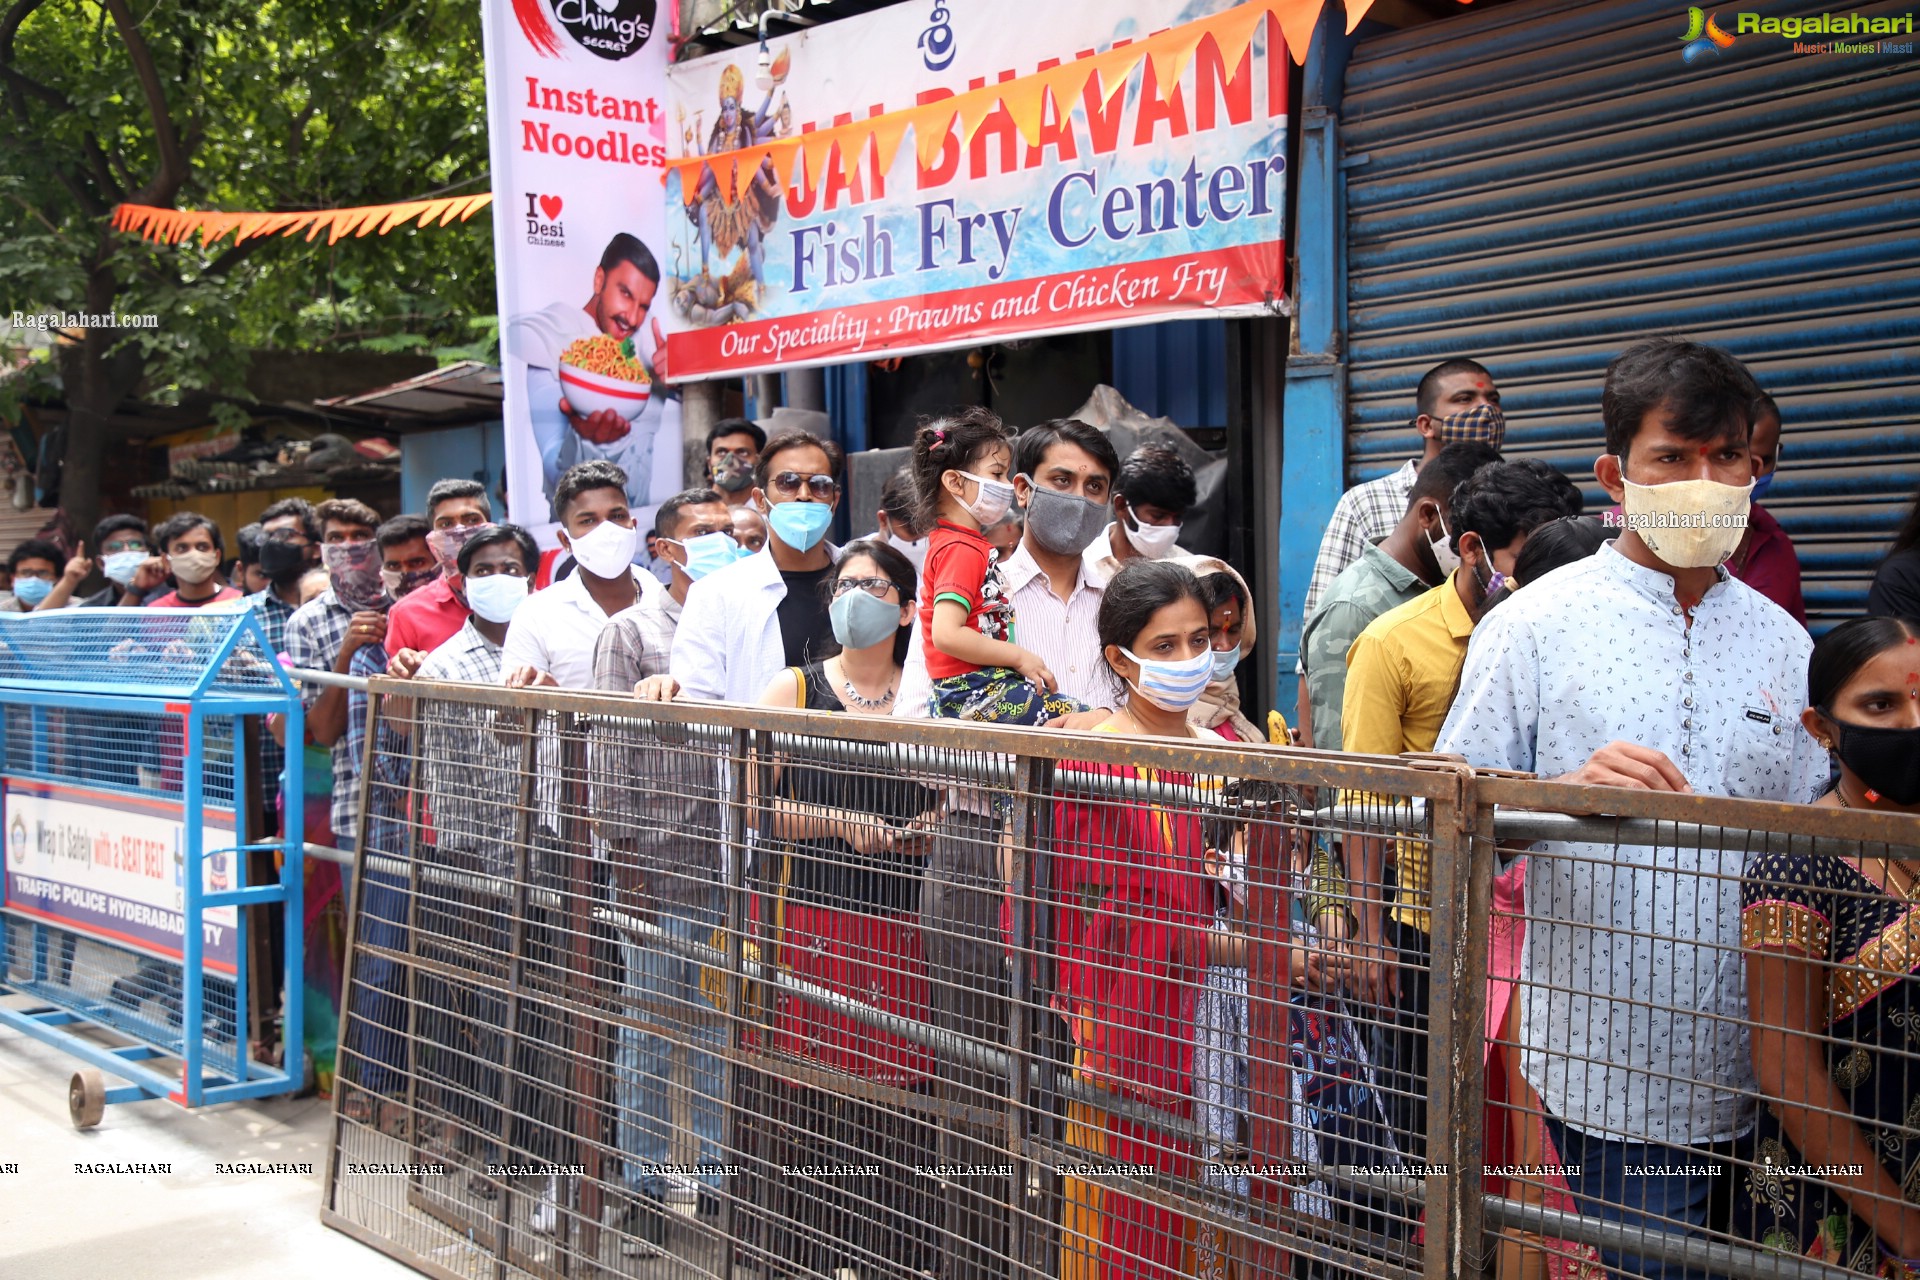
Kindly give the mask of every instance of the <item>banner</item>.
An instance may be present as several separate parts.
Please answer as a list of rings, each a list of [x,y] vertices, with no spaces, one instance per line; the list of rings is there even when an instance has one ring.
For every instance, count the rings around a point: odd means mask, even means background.
[[[1287,63],[1278,5],[1270,0],[1131,0],[1125,5],[1037,5],[1028,0],[917,0],[773,40],[763,60],[753,45],[669,68],[672,140],[666,198],[672,376],[687,379],[767,371],[785,366],[893,356],[1046,333],[1279,310],[1283,305]]]
[[[9,909],[107,941],[129,943],[179,960],[182,953],[186,842],[182,803],[5,778],[4,819],[6,846],[5,904]],[[204,892],[225,892],[237,887],[236,838],[232,812],[205,808],[201,840]],[[237,972],[236,908],[225,906],[202,909],[203,968],[229,974]]]
[[[684,487],[679,404],[664,393],[662,338],[654,302],[661,286],[662,182],[666,137],[663,79],[668,53],[666,0],[486,0],[484,20],[496,263],[499,294],[509,516],[551,544],[551,495],[558,476],[577,462],[606,458],[626,472],[629,503],[644,530],[658,504]]]

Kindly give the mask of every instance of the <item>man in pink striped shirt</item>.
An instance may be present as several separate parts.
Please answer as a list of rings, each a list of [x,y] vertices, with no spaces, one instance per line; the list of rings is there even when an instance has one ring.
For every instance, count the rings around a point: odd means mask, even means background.
[[[1018,643],[1040,656],[1059,682],[1059,691],[1095,709],[1065,719],[1069,727],[1089,727],[1106,719],[1119,703],[1120,686],[1101,656],[1096,622],[1107,580],[1102,572],[1083,568],[1082,553],[1110,523],[1109,498],[1120,463],[1107,437],[1081,421],[1062,419],[1036,425],[1019,435],[1014,450],[1016,500],[1025,511],[1023,538],[1002,566]],[[929,979],[929,1019],[937,1028],[996,1044],[1004,1033],[1009,976],[1000,924],[1005,887],[997,856],[1004,831],[984,792],[957,787],[949,792],[949,812],[927,844],[920,901],[922,951]],[[997,1275],[1008,1244],[1009,1179],[988,1175],[953,1177],[940,1226],[952,1242],[945,1275],[951,1280]],[[945,1100],[989,1110],[1001,1083],[967,1063],[942,1055],[935,1066]],[[928,717],[930,688],[917,626],[895,704],[897,717]],[[963,1127],[954,1137],[950,1160],[983,1168],[998,1164],[992,1131]]]

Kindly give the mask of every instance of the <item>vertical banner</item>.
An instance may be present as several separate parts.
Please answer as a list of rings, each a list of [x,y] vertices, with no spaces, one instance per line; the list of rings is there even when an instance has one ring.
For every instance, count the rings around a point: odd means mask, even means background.
[[[666,198],[672,363],[676,379],[735,375],[810,363],[879,358],[1040,334],[1196,317],[1271,313],[1283,309],[1288,60],[1274,5],[1266,0],[1129,0],[1124,4],[1038,4],[1030,0],[912,0],[753,46],[674,65],[668,72],[672,130]]]
[[[666,157],[666,7],[676,0],[485,0],[486,63],[510,517],[551,541],[551,495],[558,476],[575,463],[603,458],[619,465],[628,476],[628,499],[643,530],[659,503],[684,487],[679,402],[664,395],[665,354],[654,302],[662,289],[662,167]]]

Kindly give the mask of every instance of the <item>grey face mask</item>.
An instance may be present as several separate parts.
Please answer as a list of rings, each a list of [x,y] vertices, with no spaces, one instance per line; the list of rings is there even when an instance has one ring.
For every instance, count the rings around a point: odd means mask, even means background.
[[[1025,524],[1039,546],[1054,555],[1077,555],[1082,553],[1110,520],[1109,505],[1040,487],[1030,487]]]

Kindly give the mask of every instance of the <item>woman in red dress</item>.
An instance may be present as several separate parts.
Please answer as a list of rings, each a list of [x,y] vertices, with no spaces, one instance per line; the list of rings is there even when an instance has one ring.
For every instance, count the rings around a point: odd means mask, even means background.
[[[1059,1002],[1073,1039],[1075,1081],[1129,1103],[1146,1105],[1185,1123],[1191,1118],[1196,1006],[1209,959],[1213,901],[1200,815],[1143,800],[1071,799],[1057,803],[1052,867]],[[1098,624],[1104,658],[1127,688],[1118,710],[1094,732],[1218,743],[1220,735],[1188,724],[1189,711],[1213,678],[1208,608],[1191,570],[1167,562],[1138,561],[1121,568],[1105,589]],[[1108,1190],[1097,1179],[1070,1177],[1065,1180],[1060,1272],[1062,1280],[1154,1280],[1190,1274],[1189,1225],[1184,1217],[1151,1201]],[[1090,1166],[1143,1166],[1189,1180],[1198,1172],[1191,1143],[1147,1121],[1076,1100],[1069,1107],[1068,1144]],[[1061,770],[1186,784],[1194,780],[1185,773],[1071,762]]]

